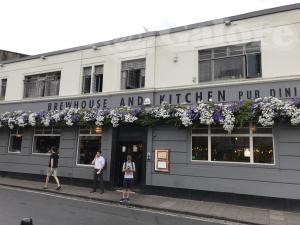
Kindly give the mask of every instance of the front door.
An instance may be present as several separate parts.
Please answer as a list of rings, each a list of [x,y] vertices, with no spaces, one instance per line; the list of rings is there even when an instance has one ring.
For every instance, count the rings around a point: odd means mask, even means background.
[[[118,154],[119,156],[117,161],[116,162],[116,172],[117,170],[116,182],[115,182],[117,186],[122,186],[123,178],[122,168],[123,164],[127,159],[127,155],[131,155],[132,157],[132,161],[135,163],[136,171],[134,175],[134,184],[137,185],[141,184],[143,181],[143,169],[145,165],[143,164],[144,152],[144,147],[142,142],[128,141],[121,141],[123,142],[119,142],[119,146],[117,148]]]

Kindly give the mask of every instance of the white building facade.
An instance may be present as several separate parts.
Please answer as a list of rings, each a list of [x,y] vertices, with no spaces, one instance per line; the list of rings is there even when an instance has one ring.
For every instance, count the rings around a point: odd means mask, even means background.
[[[63,110],[68,107],[85,109],[92,108],[114,108],[126,106],[136,107],[157,106],[164,102],[174,105],[181,104],[195,104],[201,102],[231,102],[271,96],[285,100],[299,97],[300,93],[300,3],[171,29],[140,34],[99,43],[2,62],[0,69],[1,92],[0,113],[19,110],[36,112],[56,110]],[[90,179],[92,175],[89,163],[99,147],[108,161],[104,179],[117,187],[121,181],[120,167],[126,154],[133,154],[138,166],[136,183],[142,185],[244,194],[294,199],[300,199],[300,127],[278,122],[272,127],[263,128],[247,122],[236,131],[231,133],[224,132],[218,127],[214,127],[178,128],[171,125],[139,126],[122,126],[84,127],[79,124],[67,127],[30,127],[10,129],[4,126],[0,131],[0,171],[12,173],[45,174],[48,157],[47,152],[49,147],[54,146],[60,148],[60,176],[72,178]],[[169,149],[168,172],[156,171],[155,150]],[[238,153],[240,147],[244,149],[242,155]],[[262,156],[254,151],[260,151]]]

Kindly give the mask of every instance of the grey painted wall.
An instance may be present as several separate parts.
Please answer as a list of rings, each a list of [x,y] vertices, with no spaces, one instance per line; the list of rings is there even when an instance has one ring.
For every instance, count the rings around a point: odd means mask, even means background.
[[[39,154],[32,154],[33,128],[27,128],[24,130],[22,142],[22,149],[20,154],[16,153],[8,153],[9,130],[5,128],[0,128],[0,171],[34,174],[45,175],[46,173],[49,159],[49,155]],[[78,128],[69,128],[67,127],[62,129],[60,140],[60,154],[58,174],[60,176],[73,178],[92,179],[92,167],[82,166],[76,166],[78,135]],[[102,137],[102,149],[103,155],[107,161],[107,166],[104,172],[104,180],[108,181],[110,173],[111,145],[112,129],[109,127],[104,127]]]
[[[202,190],[245,194],[296,199],[300,199],[300,127],[295,127],[279,124],[274,130],[275,155],[276,165],[251,165],[223,163],[191,162],[190,158],[191,154],[191,137],[189,129],[181,129],[170,127],[161,127],[153,129],[153,151],[158,148],[171,148],[171,162],[169,174],[155,172],[152,164],[151,172],[147,171],[151,179],[147,178],[147,184],[151,185]]]

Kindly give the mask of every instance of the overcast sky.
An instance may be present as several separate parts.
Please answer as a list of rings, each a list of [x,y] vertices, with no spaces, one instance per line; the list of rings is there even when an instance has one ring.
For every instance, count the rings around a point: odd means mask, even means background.
[[[6,0],[2,0],[0,7],[0,19],[1,23],[0,42],[0,49],[14,51],[29,54],[36,54],[94,43],[124,36],[145,32],[144,27],[151,31],[159,30],[234,15],[257,10],[300,2],[295,0],[195,0]]]

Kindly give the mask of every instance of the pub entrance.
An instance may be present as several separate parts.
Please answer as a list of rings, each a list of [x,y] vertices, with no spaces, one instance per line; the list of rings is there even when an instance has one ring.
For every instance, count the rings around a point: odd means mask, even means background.
[[[113,147],[112,155],[111,174],[111,179],[113,186],[117,187],[121,187],[123,182],[123,177],[122,168],[123,164],[127,159],[127,155],[131,155],[136,167],[136,171],[134,175],[134,185],[137,186],[145,184],[146,162],[146,157],[147,129],[139,127],[122,127],[115,129],[113,141],[115,143]]]

